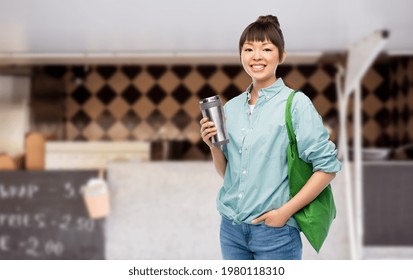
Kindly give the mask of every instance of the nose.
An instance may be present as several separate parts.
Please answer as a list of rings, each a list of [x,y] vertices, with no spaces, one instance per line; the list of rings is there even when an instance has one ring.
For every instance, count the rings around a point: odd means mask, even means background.
[[[256,60],[260,60],[261,58],[261,54],[259,50],[258,50],[254,52],[254,56],[253,59]]]

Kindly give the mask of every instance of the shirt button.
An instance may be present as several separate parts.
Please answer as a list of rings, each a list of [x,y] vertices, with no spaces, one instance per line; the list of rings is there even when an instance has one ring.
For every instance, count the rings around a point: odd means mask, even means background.
[[[248,171],[244,170],[243,169],[242,174],[246,174],[247,172]]]
[[[243,192],[240,192],[238,196],[238,197],[240,200],[243,196]]]
[[[242,152],[242,150],[239,150],[240,155]]]

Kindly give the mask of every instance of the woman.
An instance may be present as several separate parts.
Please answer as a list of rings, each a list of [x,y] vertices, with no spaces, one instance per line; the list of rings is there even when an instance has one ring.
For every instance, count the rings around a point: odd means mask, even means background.
[[[202,139],[210,148],[216,171],[225,179],[217,198],[217,206],[222,218],[220,233],[221,250],[224,259],[302,259],[302,245],[298,226],[292,215],[313,200],[330,182],[342,166],[337,159],[335,145],[331,142],[320,117],[309,98],[301,92],[296,93],[291,109],[293,126],[296,136],[300,158],[313,164],[314,173],[299,193],[290,200],[289,195],[287,155],[288,137],[285,124],[285,111],[287,99],[292,90],[285,85],[282,79],[276,77],[277,66],[283,62],[286,56],[283,36],[278,20],[275,16],[268,15],[260,17],[246,28],[240,37],[239,48],[242,65],[247,74],[251,77],[252,83],[245,92],[228,101],[224,107],[227,129],[230,142],[221,149],[212,145],[211,138],[217,131],[212,122],[205,118],[200,121]]]

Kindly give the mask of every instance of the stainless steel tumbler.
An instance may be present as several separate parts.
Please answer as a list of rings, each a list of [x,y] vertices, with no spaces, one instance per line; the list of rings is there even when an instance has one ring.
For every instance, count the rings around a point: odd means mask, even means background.
[[[217,130],[217,134],[212,137],[211,140],[212,144],[216,147],[229,143],[229,141],[225,125],[225,120],[223,108],[219,95],[214,96],[203,99],[199,102],[202,114],[203,117],[207,117],[209,121],[213,121]]]

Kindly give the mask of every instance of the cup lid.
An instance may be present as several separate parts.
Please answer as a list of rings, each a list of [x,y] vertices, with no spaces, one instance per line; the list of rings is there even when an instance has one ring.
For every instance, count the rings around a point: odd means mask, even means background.
[[[219,95],[214,95],[216,96],[210,96],[212,97],[205,98],[199,101],[200,104],[211,102],[215,101],[220,100],[220,99]]]

